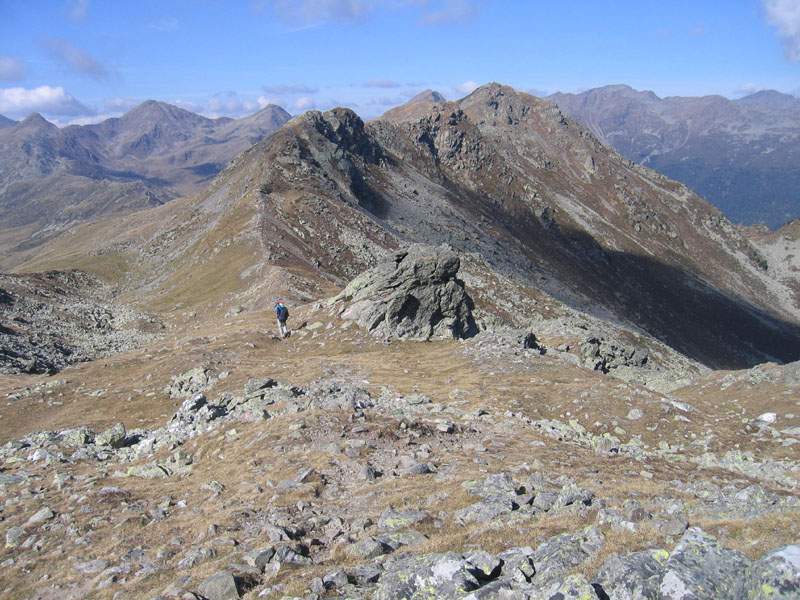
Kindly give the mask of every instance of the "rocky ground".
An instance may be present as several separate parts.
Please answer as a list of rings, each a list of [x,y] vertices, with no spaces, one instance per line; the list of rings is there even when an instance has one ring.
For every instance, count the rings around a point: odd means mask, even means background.
[[[160,320],[136,310],[113,303],[114,290],[96,277],[79,271],[23,275],[0,274],[0,373],[54,373],[68,365],[118,353],[155,341],[164,327]]]
[[[800,400],[800,364],[762,365],[746,371],[700,373],[682,387],[649,386],[616,377],[620,369],[645,373],[641,381],[659,381],[658,356],[545,320],[537,332],[496,322],[471,338],[412,340],[401,310],[414,283],[372,301],[363,313],[394,327],[394,335],[375,335],[345,316],[358,295],[292,308],[292,336],[278,340],[270,311],[239,314],[216,320],[185,317],[163,339],[131,351],[71,366],[54,376],[1,375],[4,404],[0,413],[0,504],[5,545],[0,554],[3,598],[371,598],[375,599],[428,598],[796,598],[800,587]]]

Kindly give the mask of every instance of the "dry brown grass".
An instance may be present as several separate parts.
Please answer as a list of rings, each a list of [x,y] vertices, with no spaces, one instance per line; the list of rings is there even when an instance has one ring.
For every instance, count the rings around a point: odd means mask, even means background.
[[[701,434],[707,421],[713,424],[719,445],[749,444],[739,433],[740,417],[713,421],[744,406],[751,415],[761,409],[755,391],[742,387],[729,397],[718,387],[693,387],[672,396],[697,405],[691,423],[648,430],[664,416],[659,395],[533,354],[506,369],[482,356],[468,356],[461,342],[403,343],[382,344],[352,326],[343,330],[334,309],[313,310],[309,305],[292,310],[293,335],[284,341],[271,337],[275,324],[270,310],[223,318],[210,316],[187,321],[175,314],[167,338],[151,347],[67,369],[55,377],[0,376],[0,443],[42,429],[55,430],[84,423],[98,432],[120,420],[130,428],[163,426],[181,402],[163,393],[172,376],[197,366],[206,366],[214,376],[229,372],[205,393],[212,401],[224,392],[240,395],[247,379],[268,376],[302,386],[316,380],[342,377],[367,387],[376,399],[385,386],[397,394],[425,393],[433,401],[473,414],[480,408],[489,411],[489,417],[471,417],[458,434],[435,434],[421,426],[407,447],[396,420],[370,413],[359,424],[375,450],[363,450],[362,461],[398,443],[398,456],[430,443],[441,475],[380,476],[374,483],[349,479],[335,503],[343,517],[368,516],[375,522],[385,507],[422,508],[434,518],[415,527],[429,539],[404,551],[423,553],[482,548],[494,553],[516,546],[534,545],[553,535],[580,530],[594,521],[593,511],[584,517],[544,515],[503,527],[484,524],[456,525],[451,515],[478,500],[461,486],[462,481],[484,479],[487,473],[510,472],[519,483],[538,470],[554,477],[565,473],[616,507],[626,498],[648,499],[665,493],[676,495],[673,481],[697,481],[714,477],[720,486],[738,477],[727,472],[702,470],[692,464],[667,458],[639,461],[623,456],[597,456],[588,446],[559,442],[521,423],[520,419],[575,419],[590,431],[601,432],[595,421],[625,429],[624,441],[638,434],[652,447],[662,439],[672,444]],[[216,436],[202,435],[185,443],[181,449],[196,459],[190,475],[153,480],[115,477],[115,471],[128,465],[63,465],[57,470],[73,476],[92,475],[91,487],[82,482],[68,495],[55,489],[50,471],[37,462],[24,467],[42,478],[29,486],[38,503],[50,505],[57,514],[72,513],[79,531],[93,530],[91,546],[77,548],[82,560],[105,557],[114,560],[133,547],[142,546],[151,559],[176,536],[191,544],[216,523],[222,536],[242,541],[238,515],[243,511],[294,511],[301,500],[315,506],[329,505],[321,475],[311,477],[306,488],[277,492],[276,484],[312,467],[318,474],[333,473],[338,458],[321,449],[330,441],[344,442],[353,426],[345,412],[310,410],[257,423],[226,424]],[[789,511],[746,522],[709,520],[693,522],[754,559],[777,545],[796,542],[800,532],[795,516]],[[71,568],[76,549],[68,546],[63,555],[52,555],[60,537],[46,535],[40,560],[16,564],[9,597],[26,597],[26,590],[38,589],[46,572],[57,573],[58,582],[77,583],[87,578]],[[612,552],[628,552],[654,547],[669,548],[671,541],[645,524],[635,532],[605,530],[604,550],[578,570],[589,576]],[[262,585],[286,584],[283,594],[300,594],[312,578],[356,563],[341,544],[332,548],[324,564],[308,569],[289,569]],[[161,592],[176,576],[170,571],[126,584],[122,598],[151,597]],[[98,502],[93,513],[81,514],[73,494],[91,496],[105,486],[121,487],[131,495],[118,503]],[[173,500],[169,519],[152,522],[121,504],[151,503],[168,494]],[[218,546],[218,556],[190,570],[194,582],[237,559],[237,547]],[[8,505],[3,512],[7,525],[24,520],[23,505]],[[409,425],[452,416],[445,412],[406,418]],[[788,412],[795,400],[775,388],[777,406]],[[646,416],[635,422],[625,418],[631,407],[642,407]],[[214,480],[225,487],[218,496],[202,486]],[[110,600],[119,585],[91,596]],[[190,505],[178,510],[173,504],[184,498]],[[506,410],[518,420],[506,426]],[[14,400],[5,394],[30,391]],[[58,379],[62,384],[34,389]],[[318,321],[323,325],[313,331],[307,326]],[[156,457],[163,460],[172,452],[164,450]],[[473,445],[482,444],[487,451],[476,452]],[[698,499],[680,496],[691,506]],[[0,561],[13,554],[0,551]],[[435,524],[440,511],[448,515]]]

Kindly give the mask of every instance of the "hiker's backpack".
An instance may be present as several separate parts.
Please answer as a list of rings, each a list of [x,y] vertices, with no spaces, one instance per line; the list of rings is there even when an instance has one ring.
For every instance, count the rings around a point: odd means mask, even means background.
[[[288,308],[284,305],[283,305],[279,307],[278,312],[278,319],[282,321],[286,321],[289,317],[289,313]]]

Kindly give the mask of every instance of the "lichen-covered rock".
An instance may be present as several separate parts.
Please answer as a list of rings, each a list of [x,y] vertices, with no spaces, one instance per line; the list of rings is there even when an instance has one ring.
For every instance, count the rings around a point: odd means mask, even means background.
[[[737,598],[741,600],[788,600],[800,597],[800,545],[791,545],[775,549],[760,560],[752,564],[745,576]]]
[[[59,433],[60,442],[64,445],[72,447],[77,447],[93,443],[96,435],[87,427],[79,427],[64,430]]]
[[[687,530],[665,564],[663,577],[659,587],[661,600],[698,600],[708,598],[735,598],[735,593],[741,576],[750,565],[750,560],[740,552],[721,547],[715,539],[695,526]]]
[[[99,446],[109,446],[113,448],[120,448],[125,445],[126,435],[126,429],[123,423],[117,423],[117,424],[97,435],[95,439],[95,444]]]
[[[378,528],[383,531],[388,531],[402,529],[410,527],[420,522],[430,518],[429,514],[420,510],[395,510],[390,506],[385,509],[381,515],[378,522]]]
[[[563,534],[550,538],[537,547],[533,557],[535,571],[536,585],[540,586],[545,582],[563,576],[575,567],[582,564],[602,547],[604,540],[602,532],[594,526],[589,526],[580,534]]]
[[[542,588],[535,588],[530,598],[533,600],[594,600],[597,596],[593,587],[583,574],[573,574],[568,576],[551,580],[547,585]]]
[[[606,597],[618,600],[659,600],[659,585],[665,563],[669,556],[667,552],[663,550],[638,552],[625,555],[615,554],[608,558],[601,566],[593,580],[596,589],[602,590]]]
[[[172,377],[169,384],[164,391],[172,398],[176,398],[190,396],[204,391],[210,387],[211,380],[208,369],[202,367],[196,367],[179,375]]]
[[[417,338],[441,337],[458,338],[467,337],[477,330],[472,313],[473,302],[465,292],[463,282],[455,278],[460,266],[460,259],[450,247],[444,245],[437,247],[414,245],[395,254],[350,282],[346,288],[330,302],[345,302],[340,314],[342,318],[354,320],[361,326],[380,337]]]
[[[376,591],[373,596],[374,600],[430,600],[463,598],[463,596],[479,587],[479,582],[473,574],[471,565],[461,556],[452,552],[441,554],[434,554],[411,556],[384,564],[385,571],[379,579]]]

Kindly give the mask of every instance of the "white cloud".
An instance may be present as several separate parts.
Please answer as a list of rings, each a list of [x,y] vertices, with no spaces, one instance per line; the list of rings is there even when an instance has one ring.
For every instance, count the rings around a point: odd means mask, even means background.
[[[188,111],[196,113],[201,113],[205,111],[206,107],[201,104],[191,101],[187,101],[178,99],[171,102],[171,104]]]
[[[252,113],[262,108],[258,101],[241,99],[236,92],[229,91],[219,93],[209,98],[207,105],[208,111],[211,116],[240,116]]]
[[[12,81],[18,81],[24,79],[28,73],[28,68],[25,63],[9,55],[0,55],[0,79]]]
[[[99,61],[81,49],[74,45],[71,41],[60,38],[51,38],[44,43],[45,49],[55,58],[64,64],[69,68],[82,75],[98,80],[108,79],[111,74],[108,68]]]
[[[545,98],[549,93],[549,92],[540,88],[532,87],[523,87],[521,88],[517,88],[524,92],[535,96]]]
[[[417,22],[420,24],[431,25],[450,25],[462,23],[470,20],[477,16],[477,8],[475,0],[447,0],[442,8],[426,14],[419,18]]]
[[[383,4],[378,0],[269,0],[258,3],[259,6],[270,5],[285,20],[291,22],[353,21],[361,20],[378,4]]]
[[[80,102],[61,87],[41,86],[33,89],[28,89],[19,87],[0,89],[0,114],[25,116],[33,112],[37,112],[52,115],[69,116],[73,117],[93,115],[94,111]]]
[[[400,87],[400,84],[391,80],[382,78],[378,78],[370,81],[365,84],[365,87],[386,88],[393,88]]]
[[[305,96],[296,99],[291,105],[291,109],[290,112],[295,113],[300,113],[315,108],[316,104],[313,98],[309,96]]]
[[[453,86],[456,91],[464,95],[467,95],[471,93],[480,86],[473,81],[466,81],[466,82]]]
[[[768,23],[776,27],[783,47],[784,54],[789,61],[796,62],[800,61],[800,3],[796,0],[762,0]]]
[[[749,82],[744,84],[735,90],[734,91],[734,96],[743,97],[756,93],[760,91],[764,90],[764,87],[752,82]]]
[[[266,85],[262,86],[263,91],[269,94],[281,95],[288,94],[311,94],[316,93],[319,89],[303,84],[297,84],[291,85],[279,84],[277,85]]]
[[[384,9],[391,12],[407,7],[414,7],[420,14],[415,23],[427,25],[448,25],[461,23],[472,19],[478,14],[478,5],[486,0],[312,0],[255,0],[252,6],[257,13],[269,7],[282,19],[293,24],[314,24],[326,22],[357,22],[367,18],[373,11]]]
[[[139,100],[128,98],[116,97],[114,98],[106,98],[103,102],[105,109],[111,112],[115,112],[124,113],[142,102]]]
[[[180,21],[176,17],[157,19],[146,22],[147,27],[153,30],[164,33],[170,33],[176,31],[180,25]]]
[[[71,4],[69,12],[69,18],[72,20],[79,21],[85,19],[88,10],[89,0],[74,0]]]

